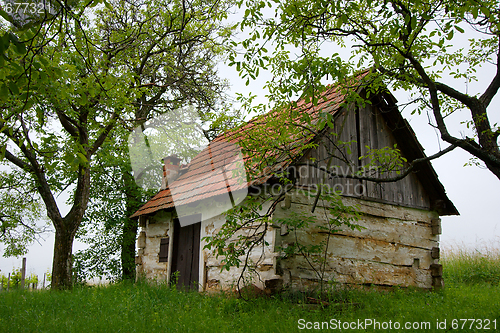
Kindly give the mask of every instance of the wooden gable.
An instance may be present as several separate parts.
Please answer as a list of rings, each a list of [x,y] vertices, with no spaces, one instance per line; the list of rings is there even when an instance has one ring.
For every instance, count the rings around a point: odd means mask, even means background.
[[[299,162],[300,166],[311,161],[316,161],[321,167],[326,167],[330,156],[336,156],[332,161],[330,166],[338,173],[346,175],[361,168],[365,162],[358,158],[367,154],[369,149],[380,149],[386,147],[396,147],[401,150],[402,155],[410,162],[415,159],[424,157],[423,151],[408,123],[401,116],[395,104],[394,96],[387,94],[381,94],[372,98],[372,104],[367,104],[361,107],[345,107],[336,115],[333,129],[328,129],[317,141],[317,148],[309,150]],[[437,210],[443,215],[454,215],[459,213],[448,198],[430,163],[425,161],[419,168],[404,178],[395,182],[377,182],[356,179],[324,177],[324,173],[312,167],[306,172],[302,169],[297,175],[299,186],[307,186],[323,182],[333,189],[340,191],[342,195],[410,207],[429,210]],[[381,178],[398,176],[395,171],[381,176]],[[350,166],[341,159],[348,159]]]

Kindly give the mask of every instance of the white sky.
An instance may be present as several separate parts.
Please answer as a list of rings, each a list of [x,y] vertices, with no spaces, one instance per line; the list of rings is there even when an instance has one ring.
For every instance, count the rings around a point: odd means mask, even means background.
[[[457,147],[454,151],[432,162],[440,180],[443,184],[449,197],[460,213],[460,216],[442,217],[442,224],[441,247],[446,247],[463,245],[473,248],[486,246],[500,248],[500,182],[489,170],[469,166],[464,168],[464,164],[468,162],[470,155]],[[408,119],[427,155],[431,155],[439,150],[440,145],[443,149],[449,145],[440,141],[436,132],[429,124],[426,115],[411,115],[409,110],[405,110],[402,115]],[[27,273],[36,273],[43,279],[43,273],[51,270],[54,238],[53,234],[48,234],[42,244],[34,244],[27,255]],[[265,92],[262,88],[267,76],[263,75],[255,82],[251,82],[247,87],[239,77],[234,69],[221,64],[221,74],[228,79],[231,85],[231,94],[238,92],[247,95],[251,92],[260,95],[256,103],[267,103],[264,98]],[[494,75],[494,71],[490,67],[478,70],[479,82],[466,88],[472,91],[483,91]],[[7,275],[15,267],[21,267],[22,258],[6,258],[0,257],[0,273]],[[463,120],[469,119],[471,114],[463,114],[457,113],[447,120],[453,120],[455,124],[450,127],[452,133],[459,136],[471,134],[463,132],[463,126],[458,123]],[[496,96],[489,108],[492,123],[500,122],[500,97]],[[401,104],[409,99],[405,93],[396,92],[395,95]],[[73,250],[82,249],[83,245],[75,242]],[[460,90],[465,91],[465,83],[461,86],[453,85]],[[0,253],[2,253],[2,245],[0,245]]]

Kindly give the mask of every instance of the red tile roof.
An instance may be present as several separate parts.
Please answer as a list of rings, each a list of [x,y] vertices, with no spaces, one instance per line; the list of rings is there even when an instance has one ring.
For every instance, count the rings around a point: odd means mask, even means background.
[[[301,99],[290,113],[275,110],[257,117],[240,127],[222,134],[215,139],[199,154],[189,163],[188,170],[177,179],[167,189],[162,190],[130,217],[136,218],[142,215],[148,215],[160,210],[193,203],[208,198],[245,189],[250,186],[264,184],[272,175],[273,171],[286,169],[302,152],[300,147],[312,141],[316,135],[301,128],[294,135],[277,144],[267,142],[268,146],[274,146],[263,157],[261,152],[253,152],[245,147],[241,150],[242,138],[253,139],[266,144],[266,131],[269,131],[268,123],[279,119],[281,126],[300,123],[304,124],[303,116],[310,117],[314,123],[317,119],[320,110],[334,114],[341,108],[346,99],[345,86],[337,85],[328,88],[321,96],[316,106]],[[352,89],[359,87],[361,79],[367,75],[369,71],[365,71],[357,76]],[[245,180],[241,178],[244,172],[242,161],[249,172]],[[280,150],[278,146],[286,146],[286,150]],[[252,172],[261,169],[258,173]],[[267,139],[275,140],[269,137]]]

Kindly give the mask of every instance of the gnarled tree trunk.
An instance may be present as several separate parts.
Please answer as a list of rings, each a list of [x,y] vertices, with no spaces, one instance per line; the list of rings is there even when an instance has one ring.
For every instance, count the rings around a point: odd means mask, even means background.
[[[68,289],[72,288],[72,247],[74,238],[77,228],[72,228],[71,227],[64,229],[56,228],[52,274],[51,289]]]

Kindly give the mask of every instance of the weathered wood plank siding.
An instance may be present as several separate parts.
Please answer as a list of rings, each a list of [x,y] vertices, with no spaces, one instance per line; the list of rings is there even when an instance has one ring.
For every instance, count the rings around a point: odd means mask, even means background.
[[[377,184],[373,182],[365,181],[363,182],[366,187],[366,196],[369,198],[380,199],[386,202],[390,202],[417,208],[430,208],[430,203],[428,198],[422,185],[415,174],[411,174],[406,177],[396,182],[382,183]],[[398,144],[395,138],[378,108],[372,105],[367,105],[363,108],[359,109],[360,118],[361,148],[361,155],[367,155],[368,148],[379,149],[386,147],[393,147]],[[384,176],[388,177],[393,177],[398,175],[394,172]]]
[[[326,167],[330,156],[334,156],[330,166],[332,170],[342,174],[349,174],[367,164],[366,160],[360,161],[358,157],[366,155],[369,149],[380,149],[386,147],[393,147],[397,142],[391,130],[387,125],[379,109],[375,106],[367,104],[364,108],[357,109],[348,107],[343,109],[335,119],[334,129],[328,131],[318,143],[318,147],[307,152],[298,164],[306,164],[313,160],[321,166]],[[379,183],[342,178],[334,178],[326,177],[325,183],[332,189],[341,191],[343,195],[373,200],[411,207],[429,209],[430,201],[423,186],[415,174],[411,174],[403,179],[396,182]],[[297,168],[298,184],[304,186],[314,184],[323,183],[323,173],[312,167],[301,166]],[[392,177],[397,175],[394,171],[381,177]],[[349,160],[349,164],[344,161],[345,159]]]
[[[344,108],[334,122],[334,129],[329,131],[328,138],[324,137],[318,144],[318,148],[309,150],[298,164],[307,164],[312,160],[317,163],[322,167],[326,167],[330,156],[335,156],[330,165],[334,171],[343,174],[349,174],[353,172],[353,165],[345,162],[346,158],[354,163],[354,167],[357,167],[358,152],[356,122],[356,116],[354,110]],[[324,173],[316,168],[303,166],[297,168],[298,184],[305,186],[322,183],[328,184],[332,189],[339,190],[345,195],[352,196],[356,196],[355,192],[359,190],[360,181],[351,179],[344,178],[330,179],[328,176],[324,182]],[[349,143],[341,146],[338,141]]]
[[[338,232],[331,236],[327,252],[326,279],[339,283],[362,284],[414,286],[424,288],[432,288],[431,265],[438,262],[432,258],[433,248],[439,247],[439,236],[432,234],[431,222],[438,217],[435,212],[362,200],[354,198],[344,198],[347,205],[357,205],[362,214],[360,219],[356,224],[364,228],[360,230],[352,230],[344,226]],[[326,240],[326,234],[317,226],[324,225],[331,216],[327,208],[320,201],[314,213],[311,213],[312,199],[296,190],[290,197],[291,203],[289,209],[277,208],[274,215],[274,219],[287,218],[293,212],[316,217],[316,224],[310,228],[282,235],[278,232],[276,240],[276,251],[292,243],[310,244],[317,245]],[[283,271],[283,280],[294,287],[307,287],[319,279],[313,269],[301,254],[280,259],[278,271]]]

